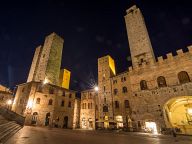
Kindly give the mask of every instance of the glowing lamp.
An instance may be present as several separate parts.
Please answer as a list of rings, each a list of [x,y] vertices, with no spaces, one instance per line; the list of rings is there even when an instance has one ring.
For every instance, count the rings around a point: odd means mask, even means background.
[[[13,104],[12,103],[12,100],[8,100],[7,103],[9,105]]]
[[[33,101],[31,100],[29,100],[27,104],[27,108],[32,108],[33,104]]]
[[[192,108],[188,108],[187,111],[188,114],[191,115],[192,115]]]
[[[47,84],[48,83],[48,79],[46,77],[45,80],[44,79],[43,84]]]
[[[97,86],[93,89],[96,91],[100,90],[99,89]]]

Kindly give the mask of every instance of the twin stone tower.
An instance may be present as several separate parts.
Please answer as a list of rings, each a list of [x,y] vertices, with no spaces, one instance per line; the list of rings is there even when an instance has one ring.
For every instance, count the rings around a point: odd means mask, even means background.
[[[55,85],[60,86],[64,88],[69,89],[70,75],[70,71],[66,70],[67,69],[60,70],[61,67],[62,53],[63,48],[64,40],[55,33],[51,33],[53,34],[48,35],[45,40],[44,44],[42,47],[41,45],[37,47],[34,55],[32,63],[27,81],[28,82],[34,81],[39,82],[49,83]]]

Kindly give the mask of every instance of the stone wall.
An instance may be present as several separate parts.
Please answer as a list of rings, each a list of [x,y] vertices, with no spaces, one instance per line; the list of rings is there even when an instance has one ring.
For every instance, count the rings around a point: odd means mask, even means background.
[[[52,125],[58,127],[62,127],[71,128],[73,127],[74,117],[74,112],[76,96],[76,92],[75,91],[67,90],[63,88],[54,85],[48,84],[44,84],[37,82],[31,82],[25,84],[19,85],[17,91],[14,104],[12,110],[19,114],[20,114],[26,117],[25,124],[28,125],[32,124],[32,121],[36,121],[33,124],[40,126],[44,126],[47,120],[49,121],[47,125]],[[67,123],[64,127],[64,120],[65,116],[67,119]]]

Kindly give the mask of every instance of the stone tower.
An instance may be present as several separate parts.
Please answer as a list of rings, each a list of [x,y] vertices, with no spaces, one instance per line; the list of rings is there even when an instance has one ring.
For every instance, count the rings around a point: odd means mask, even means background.
[[[60,86],[66,89],[69,89],[70,83],[71,72],[69,70],[65,69],[61,69],[60,72],[59,82],[59,86]]]
[[[112,101],[113,101],[112,95],[111,84],[110,78],[115,75],[116,75],[115,68],[115,64],[113,59],[108,55],[108,56],[103,57],[98,59],[98,88],[99,86],[98,96],[99,106],[98,104],[99,112],[99,121],[106,121],[104,122],[104,126],[106,129],[109,125],[109,121],[113,121],[113,105]]]
[[[132,62],[133,67],[136,67],[142,65],[142,63],[150,64],[151,63],[155,62],[154,52],[153,51],[150,39],[148,33],[143,16],[139,8],[138,9],[135,5],[133,6],[127,10],[127,14],[125,17],[126,26],[127,30],[129,45],[131,54]]]
[[[61,63],[63,46],[64,40],[55,33],[52,33],[46,37],[43,47],[39,46],[36,50],[35,53],[31,67],[28,78],[27,82],[33,81],[37,81],[37,82],[46,80],[47,82],[52,84],[57,85],[59,84],[59,78]]]

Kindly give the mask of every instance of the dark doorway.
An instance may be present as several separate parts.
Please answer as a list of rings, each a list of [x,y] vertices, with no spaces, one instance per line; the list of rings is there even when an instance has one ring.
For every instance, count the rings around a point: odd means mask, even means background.
[[[49,125],[50,117],[50,113],[47,113],[46,115],[45,122],[45,126],[48,126]]]
[[[68,128],[68,116],[65,116],[64,119],[63,128]]]
[[[31,123],[33,125],[37,124],[37,120],[38,114],[37,112],[34,112],[32,116]]]

